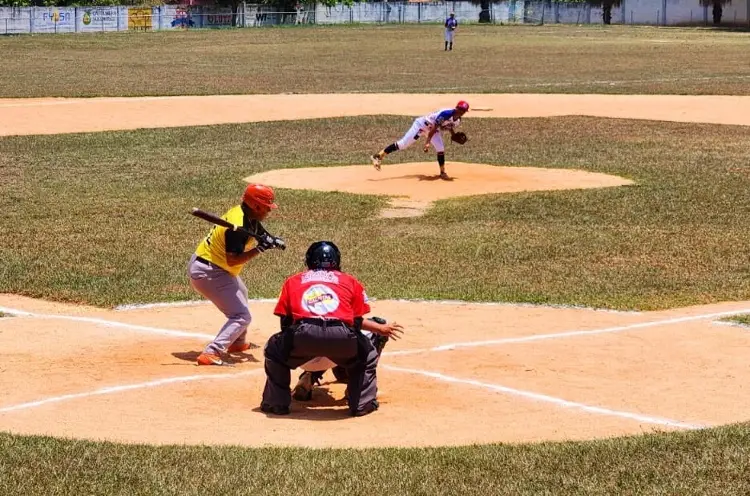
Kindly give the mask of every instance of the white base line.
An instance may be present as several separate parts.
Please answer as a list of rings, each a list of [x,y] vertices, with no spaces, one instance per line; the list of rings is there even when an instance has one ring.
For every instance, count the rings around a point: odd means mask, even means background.
[[[4,413],[33,408],[49,404],[89,397],[93,396],[104,395],[147,388],[156,387],[175,383],[190,382],[205,380],[224,379],[256,374],[263,372],[263,368],[254,370],[236,373],[185,376],[162,379],[136,384],[107,387],[89,392],[69,394],[48,398],[41,400],[13,405],[0,408],[0,413]]]
[[[392,356],[402,356],[430,352],[448,351],[463,348],[520,343],[530,342],[551,339],[613,333],[637,329],[682,323],[699,320],[712,319],[726,316],[750,313],[750,309],[739,310],[690,316],[613,327],[593,330],[579,330],[557,333],[543,334],[511,338],[469,342],[462,342],[443,345],[430,348],[405,350],[389,352],[383,352],[383,355]]]
[[[84,317],[53,314],[46,314],[32,313],[5,307],[0,307],[1,312],[17,316],[38,318],[67,320],[71,321],[88,323],[110,327],[123,328],[136,331],[179,337],[188,337],[213,340],[215,335],[204,334],[200,333],[193,333],[185,331],[159,328],[125,323],[97,318]]]
[[[643,312],[633,311],[627,311],[571,305],[555,304],[516,303],[506,302],[447,300],[411,299],[388,299],[382,301],[387,301],[401,303],[412,303],[446,305],[463,305],[480,306],[503,307],[516,307],[539,308],[585,310],[608,313],[639,315]],[[139,304],[130,304],[115,306],[114,311],[125,311],[155,308],[162,308],[192,306],[207,304],[211,302],[204,300],[190,300],[188,301],[166,302]],[[276,303],[277,299],[271,299],[260,298],[256,299],[248,299],[249,303]],[[370,302],[376,302],[380,300],[375,298],[370,298]]]
[[[393,371],[419,375],[451,383],[464,384],[486,389],[501,393],[517,396],[536,401],[550,403],[565,408],[580,410],[594,414],[618,417],[645,423],[669,427],[694,430],[708,427],[707,425],[686,423],[679,421],[598,407],[570,401],[542,394],[521,390],[500,385],[486,383],[469,379],[462,379],[445,375],[435,372],[397,367],[388,365],[380,365],[381,368]]]
[[[451,343],[430,348],[404,350],[400,351],[382,352],[387,356],[403,356],[429,352],[437,352],[454,350],[460,348],[467,348],[498,345],[530,342],[551,339],[613,333],[637,329],[682,323],[692,321],[717,318],[750,313],[750,309],[723,312],[682,317],[592,330],[577,330],[573,331],[480,341]],[[0,311],[12,315],[30,317],[69,320],[96,324],[111,327],[117,327],[131,330],[178,337],[188,337],[212,340],[216,337],[213,335],[129,324],[104,319],[50,314],[36,314],[6,307],[0,307]]]

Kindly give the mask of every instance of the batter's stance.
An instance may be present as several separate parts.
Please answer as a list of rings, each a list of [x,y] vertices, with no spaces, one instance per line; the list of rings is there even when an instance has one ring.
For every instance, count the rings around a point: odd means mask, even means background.
[[[426,141],[423,149],[425,153],[429,151],[430,143],[434,146],[437,153],[437,159],[440,170],[440,179],[449,179],[445,169],[445,148],[442,137],[441,132],[446,130],[450,132],[452,136],[456,134],[454,129],[460,125],[461,118],[469,109],[469,104],[463,100],[458,102],[455,108],[440,110],[415,119],[411,127],[401,139],[391,144],[376,154],[371,156],[371,160],[376,170],[381,170],[381,163],[385,156],[398,150],[404,150],[419,140],[421,136],[426,136]]]
[[[226,316],[227,320],[216,337],[197,358],[198,365],[223,365],[222,355],[226,353],[237,353],[247,350],[250,346],[246,339],[247,328],[251,321],[251,316],[248,306],[247,288],[239,276],[244,265],[260,253],[276,246],[272,244],[258,243],[250,235],[215,225],[198,246],[188,265],[188,273],[191,286],[199,293],[209,300]],[[249,227],[253,219],[260,221],[264,220],[271,210],[276,208],[274,191],[268,186],[257,184],[249,184],[244,192],[241,205],[234,206],[224,214],[222,218],[235,225]]]
[[[265,364],[266,380],[261,406],[263,412],[284,415],[290,413],[291,395],[291,370],[317,357],[325,357],[344,368],[347,374],[348,405],[352,415],[361,417],[378,409],[376,368],[379,355],[372,341],[362,334],[363,328],[397,338],[401,327],[364,324],[363,316],[370,312],[367,296],[361,283],[352,276],[340,271],[341,253],[334,243],[327,241],[317,241],[308,248],[305,259],[308,270],[289,277],[284,284],[274,312],[280,319],[281,331],[271,336],[265,347]]]

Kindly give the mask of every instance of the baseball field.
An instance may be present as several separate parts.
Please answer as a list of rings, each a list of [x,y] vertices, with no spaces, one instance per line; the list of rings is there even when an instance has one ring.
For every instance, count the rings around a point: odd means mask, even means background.
[[[443,52],[440,26],[352,26],[0,38],[0,224],[4,238],[0,250],[0,494],[744,494],[750,492],[750,403],[747,356],[750,345],[750,73],[747,32],[673,28],[460,26],[453,52]],[[343,387],[326,378],[309,403],[293,403],[290,417],[269,417],[258,410],[264,377],[262,346],[278,325],[271,308],[285,277],[299,270],[308,244],[330,238],[342,248],[343,267],[365,283],[375,314],[405,325],[405,338],[387,345],[379,366],[381,410],[362,418],[347,417]],[[254,259],[241,274],[252,296],[249,339],[259,346],[234,356],[230,367],[195,367],[195,358],[223,323],[223,315],[192,292],[185,275],[188,258],[211,226],[189,215],[192,206],[219,213],[238,202],[246,180],[275,186],[280,207],[264,224],[290,246]],[[461,127],[471,139],[465,146],[447,144],[448,181],[438,180],[434,156],[416,147],[388,157],[379,173],[367,157],[403,134],[415,117],[454,104],[461,98],[473,105]]]

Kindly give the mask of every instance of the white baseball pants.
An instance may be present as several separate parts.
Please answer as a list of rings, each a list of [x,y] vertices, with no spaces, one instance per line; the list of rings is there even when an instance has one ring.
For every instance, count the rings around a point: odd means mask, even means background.
[[[417,141],[418,141],[421,136],[426,136],[429,132],[430,126],[425,122],[423,118],[416,118],[411,127],[401,139],[396,142],[400,150],[403,150],[409,147]],[[432,137],[431,142],[436,152],[444,152],[445,149],[443,140],[440,131],[437,131]]]

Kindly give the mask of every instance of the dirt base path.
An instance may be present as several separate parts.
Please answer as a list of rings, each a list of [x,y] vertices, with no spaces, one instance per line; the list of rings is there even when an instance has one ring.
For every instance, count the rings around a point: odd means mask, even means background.
[[[0,311],[17,316],[0,319],[0,430],[137,443],[157,443],[329,446],[418,446],[497,442],[587,439],[660,430],[692,429],[749,419],[750,397],[736,394],[750,379],[745,353],[750,343],[748,329],[713,323],[715,319],[732,313],[750,313],[750,301],[648,313],[622,313],[522,305],[387,301],[373,302],[373,313],[405,324],[409,332],[405,340],[388,344],[379,369],[381,409],[373,415],[353,420],[346,415],[342,385],[326,382],[308,403],[294,403],[291,417],[267,417],[258,410],[263,378],[261,349],[234,356],[232,367],[196,367],[194,358],[223,322],[223,317],[212,305],[158,306],[118,311],[47,302],[0,294]],[[46,134],[370,114],[419,115],[466,97],[475,108],[470,117],[521,117],[577,115],[750,125],[750,97],[538,95],[388,95],[289,95],[141,98],[0,100],[0,135]],[[485,189],[476,190],[464,172],[481,164],[448,164],[458,180],[451,182],[430,182],[422,198],[409,192],[401,200],[416,202],[416,211],[434,199],[493,191],[499,181],[486,179]],[[250,338],[261,346],[277,326],[269,302],[253,302]],[[431,174],[432,163],[383,168],[379,183],[399,184],[398,176]],[[587,177],[568,176],[551,181],[582,188]],[[555,171],[529,171],[536,180]],[[357,176],[358,188],[376,187]],[[509,170],[495,167],[492,172],[506,175]],[[522,189],[534,189],[528,180]]]
[[[496,117],[545,117],[571,115],[724,124],[750,125],[750,96],[570,95],[542,94],[474,94],[440,94],[430,95],[408,94],[326,94],[322,95],[248,95],[71,99],[0,99],[0,135],[56,134],[78,132],[205,125],[217,124],[386,114],[420,116],[439,108],[452,106],[460,99],[467,99],[473,107],[467,118]]]

